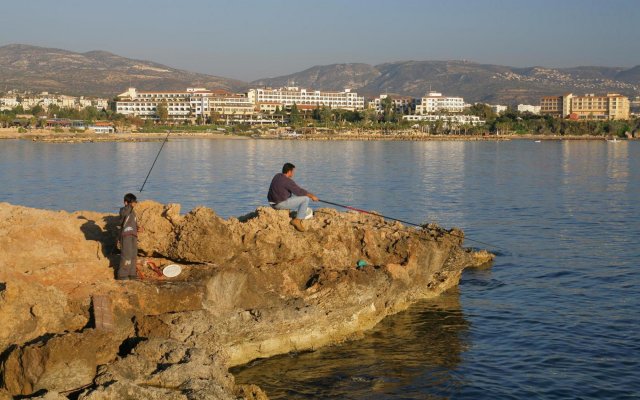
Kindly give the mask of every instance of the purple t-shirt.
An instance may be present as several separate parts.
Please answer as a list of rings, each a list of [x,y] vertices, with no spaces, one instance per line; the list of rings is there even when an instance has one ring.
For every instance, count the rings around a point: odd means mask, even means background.
[[[282,173],[277,173],[274,177],[271,182],[267,197],[269,202],[277,204],[288,199],[292,194],[298,196],[304,196],[308,194],[308,192],[297,185],[293,180]]]

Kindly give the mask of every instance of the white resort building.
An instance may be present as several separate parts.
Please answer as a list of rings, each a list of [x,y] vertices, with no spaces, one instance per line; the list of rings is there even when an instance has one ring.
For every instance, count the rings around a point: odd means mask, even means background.
[[[159,104],[166,104],[169,120],[180,121],[194,120],[200,117],[204,119],[212,117],[239,119],[245,119],[256,114],[254,105],[245,95],[235,94],[220,90],[212,91],[201,88],[188,88],[184,91],[167,92],[163,91],[151,92],[139,92],[134,88],[129,88],[127,92],[120,94],[116,103],[116,112],[124,115],[135,116],[145,119],[158,119],[157,108]]]
[[[456,113],[463,112],[465,107],[464,99],[460,97],[444,97],[441,93],[432,91],[420,99],[419,104],[417,104],[415,113],[421,115],[434,113],[440,111]]]
[[[517,111],[520,112],[528,112],[532,114],[539,115],[541,110],[541,108],[539,105],[519,104],[517,106]]]
[[[446,115],[430,114],[428,115],[408,115],[402,116],[403,120],[420,122],[422,121],[433,122],[442,121],[445,126],[473,125],[473,126],[485,124],[486,121],[480,119],[480,117],[472,115]]]
[[[317,107],[326,106],[333,109],[342,109],[354,111],[364,109],[364,97],[358,96],[356,92],[351,92],[350,88],[340,92],[332,92],[315,90],[311,90],[295,87],[284,87],[280,88],[255,88],[248,91],[247,96],[258,108],[265,111],[275,109],[276,106],[290,108],[294,103],[298,106],[307,106]],[[263,104],[269,107],[262,107]]]
[[[396,113],[403,114],[409,114],[413,113],[417,102],[415,98],[408,96],[403,96],[387,94],[381,94],[381,95],[371,100],[366,104],[368,108],[376,111],[376,113],[380,114],[384,112],[383,107],[383,99],[390,98],[393,109]]]
[[[203,118],[251,121],[260,113],[272,114],[278,109],[289,108],[294,104],[301,109],[310,109],[321,106],[351,110],[364,110],[364,98],[347,89],[343,92],[325,92],[303,89],[295,87],[287,87],[276,89],[250,89],[247,94],[235,94],[220,90],[213,91],[202,88],[188,88],[184,91],[175,91],[139,92],[134,88],[130,88],[125,92],[119,95],[116,104],[116,112],[124,115],[135,116],[145,119],[158,119],[157,108],[159,104],[166,104],[169,120],[178,121],[194,121],[199,117]]]

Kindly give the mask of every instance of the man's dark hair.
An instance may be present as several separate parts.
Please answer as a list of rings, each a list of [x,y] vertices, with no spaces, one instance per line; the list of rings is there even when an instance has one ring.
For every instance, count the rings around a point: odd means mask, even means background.
[[[137,202],[137,199],[135,195],[131,193],[127,193],[124,197],[124,202],[129,203]]]
[[[285,174],[294,169],[295,167],[296,166],[290,163],[285,163],[282,168],[282,173]]]

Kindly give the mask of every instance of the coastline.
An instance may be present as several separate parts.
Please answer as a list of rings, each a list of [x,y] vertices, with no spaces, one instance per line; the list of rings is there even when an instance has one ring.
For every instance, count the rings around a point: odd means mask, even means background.
[[[172,132],[170,138],[191,139],[221,139],[244,140],[254,139],[259,140],[295,140],[318,141],[504,141],[515,140],[552,141],[575,140],[606,141],[608,137],[591,135],[538,135],[532,134],[492,135],[431,135],[417,134],[413,132],[401,132],[396,134],[356,133],[349,131],[330,135],[326,134],[300,135],[295,137],[272,135],[257,135],[203,132]],[[36,142],[59,143],[125,142],[137,142],[160,141],[164,140],[167,134],[166,132],[140,133],[127,132],[110,134],[57,132],[50,130],[31,130],[26,133],[21,133],[15,128],[0,128],[0,140],[28,140]],[[636,141],[640,138],[625,138],[617,140]]]
[[[70,133],[68,132],[58,133],[51,130],[32,130],[26,133],[19,133],[17,129],[4,128],[0,130],[0,140],[28,140],[36,142],[63,143],[80,143],[103,142],[134,142],[163,141],[167,135],[167,132],[142,133],[120,133],[108,134],[86,133]],[[217,133],[183,132],[172,132],[170,138],[219,139],[234,139],[236,140],[249,139],[247,136]]]

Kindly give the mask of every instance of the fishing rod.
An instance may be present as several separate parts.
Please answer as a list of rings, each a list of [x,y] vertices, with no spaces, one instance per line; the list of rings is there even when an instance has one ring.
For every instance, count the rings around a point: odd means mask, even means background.
[[[140,193],[142,192],[144,187],[159,156],[165,144],[168,140],[171,131],[168,131],[167,135],[162,143],[162,144],[156,156],[148,173],[139,191]]]
[[[416,224],[411,222],[375,213],[357,208],[333,202],[318,199],[318,201],[324,203],[363,213],[376,216],[381,217],[385,219],[391,220],[399,222],[412,226],[423,228],[426,226],[424,225]],[[487,243],[481,241],[475,240],[458,235],[447,231],[442,228],[438,228],[439,231],[455,237],[465,239],[469,241],[502,250],[500,247]]]

